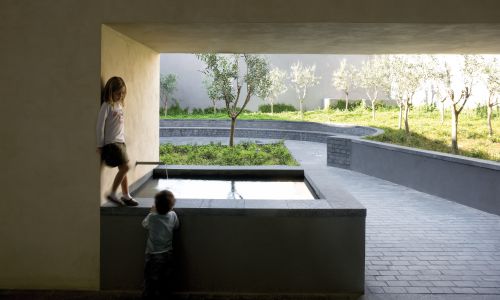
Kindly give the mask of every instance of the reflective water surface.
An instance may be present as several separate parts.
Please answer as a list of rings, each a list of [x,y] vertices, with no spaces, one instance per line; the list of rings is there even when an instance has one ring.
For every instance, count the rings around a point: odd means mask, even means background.
[[[214,180],[192,179],[183,179],[172,178],[168,179],[152,179],[145,183],[138,192],[134,196],[141,198],[151,198],[160,190],[167,189],[173,192],[177,199],[255,199],[278,200],[310,200],[315,199],[313,195],[307,186],[303,181],[257,181],[235,180]]]

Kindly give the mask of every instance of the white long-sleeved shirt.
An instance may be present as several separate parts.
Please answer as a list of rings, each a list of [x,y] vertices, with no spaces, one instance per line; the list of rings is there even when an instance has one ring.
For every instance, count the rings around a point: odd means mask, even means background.
[[[142,223],[143,227],[148,230],[148,237],[146,247],[146,254],[156,254],[165,252],[173,250],[172,242],[173,238],[173,230],[179,227],[179,221],[177,216],[174,211],[170,211],[164,215],[161,215],[155,212],[153,213],[149,213],[145,218]]]
[[[103,102],[100,109],[97,122],[97,147],[102,147],[107,144],[114,143],[125,143],[124,120],[123,108],[120,103],[116,103],[112,106],[107,102]]]

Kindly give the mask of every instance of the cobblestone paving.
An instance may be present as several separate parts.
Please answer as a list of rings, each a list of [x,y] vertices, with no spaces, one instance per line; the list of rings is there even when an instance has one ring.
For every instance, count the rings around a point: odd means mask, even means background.
[[[324,144],[287,141],[286,144],[300,163],[306,168],[328,168],[334,180],[342,182],[346,189],[367,208],[366,255],[366,285],[368,293],[425,294],[498,294],[500,300],[500,216],[487,213],[380,179],[355,172],[326,166],[326,150]]]

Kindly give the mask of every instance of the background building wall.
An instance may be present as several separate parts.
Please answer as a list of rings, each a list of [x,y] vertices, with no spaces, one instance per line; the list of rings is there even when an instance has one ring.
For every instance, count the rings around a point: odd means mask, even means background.
[[[323,98],[344,98],[344,94],[336,89],[332,85],[332,72],[339,68],[340,62],[345,57],[347,62],[359,67],[361,66],[361,61],[369,57],[365,55],[336,55],[314,54],[264,54],[270,63],[271,68],[277,67],[282,70],[290,74],[290,68],[295,62],[300,61],[305,66],[309,66],[316,65],[316,76],[320,76],[319,84],[309,89],[304,103],[305,108],[309,110],[323,108]],[[180,106],[184,108],[204,108],[212,106],[212,102],[207,96],[206,90],[202,82],[205,76],[201,71],[204,69],[205,64],[199,60],[192,54],[162,54],[160,70],[162,74],[174,73],[177,77],[177,89],[172,96],[178,100]],[[299,104],[295,91],[289,80],[287,80],[288,90],[274,103],[284,103],[293,105],[298,108]],[[270,103],[258,97],[254,96],[246,108],[253,111],[257,110],[259,105]],[[366,98],[364,90],[359,88],[355,88],[350,95],[350,99],[359,99]],[[243,101],[246,94],[246,87],[243,87],[240,102]],[[224,101],[218,101],[217,106],[224,107]]]
[[[312,110],[324,107],[324,98],[344,99],[344,93],[333,86],[332,81],[332,73],[338,69],[342,60],[346,59],[347,64],[354,65],[358,71],[364,62],[373,56],[367,55],[313,54],[262,54],[269,61],[271,68],[277,67],[286,72],[290,76],[291,66],[299,60],[303,66],[316,66],[316,76],[320,77],[319,84],[308,89],[304,106],[306,110]],[[164,53],[161,57],[161,65],[160,70],[163,75],[171,73],[177,75],[177,90],[172,94],[182,108],[201,108],[212,107],[212,102],[208,97],[203,82],[205,75],[201,72],[205,66],[194,54]],[[489,95],[483,80],[475,85],[473,94],[468,102],[466,107],[473,108],[479,104],[484,105]],[[294,105],[298,110],[299,104],[297,95],[289,78],[287,82],[288,90],[277,99],[274,103],[283,103]],[[431,102],[432,94],[431,85],[423,85],[414,96],[413,103],[419,105]],[[449,61],[451,62],[454,76],[458,84],[453,87],[459,92],[462,87],[460,83],[461,78],[458,74],[459,62],[458,57],[447,55]],[[350,91],[349,100],[365,100],[370,105],[365,90],[360,87],[355,87]],[[270,103],[254,95],[246,108],[255,112],[260,105]],[[387,104],[396,105],[396,101],[383,92],[379,92],[379,101]],[[246,89],[244,85],[240,99],[240,103],[245,98]],[[217,107],[224,107],[224,101],[217,101]],[[444,106],[449,107],[448,100]],[[488,55],[490,60],[492,55]]]

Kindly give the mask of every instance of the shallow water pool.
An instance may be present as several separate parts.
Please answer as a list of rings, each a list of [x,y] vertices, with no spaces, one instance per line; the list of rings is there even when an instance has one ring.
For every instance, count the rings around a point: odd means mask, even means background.
[[[142,186],[133,196],[140,198],[152,198],[158,191],[166,189],[172,191],[177,199],[232,199],[275,200],[311,200],[316,199],[306,183],[298,180],[282,181],[258,180],[239,180],[217,179],[213,180],[201,179],[188,179],[170,178],[168,179],[151,179]]]

